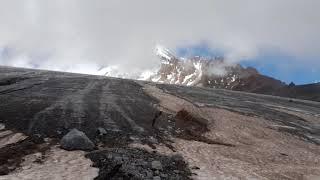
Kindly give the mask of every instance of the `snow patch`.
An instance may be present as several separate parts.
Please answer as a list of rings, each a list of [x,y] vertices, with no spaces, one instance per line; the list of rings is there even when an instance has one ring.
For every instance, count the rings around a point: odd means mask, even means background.
[[[148,79],[156,74],[156,71],[146,70],[147,71],[143,71],[138,79],[139,80],[148,80]]]
[[[232,78],[231,82],[235,82],[236,78],[236,75],[233,75]]]
[[[183,84],[185,84],[188,80],[194,76],[194,74],[192,74],[185,76],[185,77],[182,83]]]
[[[172,54],[169,50],[164,47],[160,45],[157,45],[155,49],[155,51],[156,55],[157,55],[167,60],[169,60],[173,59],[173,55]]]

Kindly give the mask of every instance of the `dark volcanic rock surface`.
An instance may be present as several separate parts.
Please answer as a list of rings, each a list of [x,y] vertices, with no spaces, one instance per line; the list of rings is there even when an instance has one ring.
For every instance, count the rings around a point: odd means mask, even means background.
[[[158,101],[143,92],[143,86],[144,82],[137,82],[130,80],[78,74],[17,68],[0,67],[0,103],[0,119],[6,126],[20,130],[28,134],[38,134],[42,136],[56,137],[60,138],[74,128],[84,132],[90,139],[95,139],[100,127],[104,129],[112,136],[112,134],[127,136],[134,135],[149,136],[154,134],[155,130],[152,126],[154,117],[159,113],[156,107]],[[201,103],[207,106],[223,108],[240,113],[255,116],[263,117],[280,124],[295,127],[294,133],[318,144],[320,134],[320,127],[309,123],[302,118],[279,110],[284,110],[289,109],[320,117],[320,103],[300,100],[238,92],[223,90],[218,90],[206,88],[159,84],[157,87],[164,90],[169,93],[191,102],[194,104]],[[169,122],[162,122],[161,126],[165,128],[171,125]]]
[[[105,151],[93,152],[86,155],[94,161],[94,166],[102,169],[99,173],[99,177],[96,178],[96,180],[112,179],[137,179],[135,180],[144,179],[152,179],[158,176],[163,179],[182,180],[188,180],[191,173],[187,166],[182,157],[178,155],[172,156],[165,156],[155,153],[151,153],[147,151],[139,149],[131,148],[111,148]]]
[[[103,179],[108,176],[123,178],[140,178],[185,179],[189,178],[190,170],[185,160],[203,155],[202,160],[194,159],[188,162],[201,164],[199,172],[210,173],[215,168],[222,170],[222,175],[228,174],[228,168],[220,168],[220,164],[228,164],[232,171],[235,164],[238,169],[245,169],[244,165],[251,165],[258,170],[249,175],[260,175],[264,177],[279,177],[272,175],[278,171],[264,167],[273,165],[273,159],[269,160],[269,156],[274,157],[279,154],[288,157],[272,150],[279,147],[282,154],[289,154],[288,161],[297,164],[285,166],[287,161],[281,160],[281,167],[288,167],[287,175],[304,167],[298,177],[309,173],[308,168],[313,167],[312,172],[317,172],[317,164],[312,161],[320,156],[317,148],[320,143],[320,103],[316,102],[216,89],[159,84],[154,83],[79,74],[5,67],[0,67],[0,123],[5,125],[6,129],[22,132],[27,136],[36,137],[40,143],[43,138],[48,137],[60,139],[74,128],[83,132],[96,144],[99,150],[90,152],[88,156],[100,170],[98,179]],[[4,163],[9,163],[4,160],[11,157],[18,153],[6,153],[9,148],[21,151],[26,145],[31,150],[26,154],[33,153],[37,146],[27,141],[2,148],[0,155]],[[185,159],[161,154],[156,152],[158,145],[163,145],[172,153],[184,153]],[[190,106],[203,110],[194,112],[211,112],[210,117],[205,119],[201,118],[201,114],[195,114],[184,108]],[[151,146],[151,151],[129,146],[130,143]],[[261,137],[257,143],[251,142],[247,139],[252,138]],[[270,138],[275,136],[278,144],[272,145]],[[297,149],[284,151],[288,144]],[[152,162],[157,162],[158,169],[152,167]],[[260,130],[273,133],[263,135]],[[255,161],[259,158],[264,159],[262,163]],[[240,177],[241,172],[236,172],[235,177]],[[209,158],[216,158],[203,165]],[[150,88],[156,96],[144,88]],[[248,134],[257,129],[257,134]],[[215,117],[221,111],[224,115]],[[304,159],[294,160],[302,155]],[[304,161],[308,161],[309,166],[305,166]],[[239,123],[240,129],[233,125]],[[263,142],[269,142],[262,148]],[[256,147],[259,151],[250,151]],[[212,156],[219,152],[221,156]],[[244,164],[236,164],[232,161],[240,162]],[[230,120],[230,125],[223,123]],[[250,120],[254,125],[247,125]],[[223,133],[228,134],[219,139]],[[19,164],[21,157],[15,161]],[[163,169],[159,168],[159,161]],[[4,168],[4,175],[8,171]],[[219,142],[213,137],[218,137]],[[269,174],[263,173],[270,170]],[[268,147],[268,153],[264,151]],[[219,121],[226,117],[230,118]],[[176,145],[173,144],[179,139]]]
[[[9,127],[18,129],[26,133],[39,134],[52,137],[61,137],[67,133],[69,129],[76,128],[86,133],[89,138],[94,138],[99,127],[106,129],[108,131],[125,131],[125,133],[139,132],[140,133],[151,133],[153,130],[150,122],[157,110],[152,106],[158,102],[142,92],[142,86],[130,80],[108,78],[95,76],[67,73],[0,67],[0,80],[11,81],[10,79],[15,82],[0,86],[0,106],[1,110],[0,115],[0,120]]]
[[[112,78],[79,74],[4,67],[0,67],[0,82],[9,82],[0,84],[0,121],[8,127],[18,129],[26,133],[39,134],[46,136],[61,137],[67,133],[74,127],[85,133],[90,138],[94,138],[97,134],[98,129],[103,127],[106,131],[121,132],[125,132],[125,134],[147,134],[151,135],[155,132],[152,126],[152,120],[159,111],[156,108],[157,100],[144,93],[142,88],[143,82],[137,83],[131,80]],[[311,134],[319,133],[319,129],[306,122],[301,118],[276,110],[280,108],[285,109],[293,109],[317,116],[320,116],[320,103],[307,101],[246,93],[223,90],[218,90],[206,88],[159,84],[157,87],[177,96],[187,100],[195,104],[202,103],[208,106],[220,107],[237,112],[259,116],[284,124],[289,124]]]

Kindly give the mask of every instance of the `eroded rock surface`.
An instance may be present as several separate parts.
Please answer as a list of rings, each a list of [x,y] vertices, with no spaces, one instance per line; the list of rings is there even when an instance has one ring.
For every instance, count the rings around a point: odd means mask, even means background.
[[[62,137],[74,128],[84,133],[98,148],[86,155],[88,161],[80,167],[91,175],[77,174],[76,166],[72,166],[73,179],[93,178],[100,179],[108,177],[116,178],[179,179],[251,179],[306,179],[320,176],[320,102],[315,102],[223,90],[160,84],[88,75],[4,67],[0,67],[0,149],[1,171],[6,179],[19,179],[25,174],[34,175],[33,179],[44,179],[36,172],[50,172],[50,167],[57,173],[65,168],[55,168],[51,163],[56,161],[49,158],[52,150],[56,151]],[[39,152],[42,154],[38,164],[30,167],[23,162]],[[91,160],[95,167],[99,168],[99,174],[92,175],[90,165]],[[63,154],[70,154],[62,149],[59,153],[59,161],[64,162]],[[160,162],[162,168],[152,168],[152,162]],[[73,157],[85,156],[83,152]],[[67,173],[61,173],[67,178]]]

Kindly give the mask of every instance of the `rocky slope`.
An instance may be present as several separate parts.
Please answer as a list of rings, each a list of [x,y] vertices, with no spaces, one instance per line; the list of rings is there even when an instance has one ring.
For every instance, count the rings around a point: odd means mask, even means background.
[[[316,102],[240,92],[218,89],[172,85],[88,75],[5,67],[0,68],[0,179],[131,179],[319,179],[320,175],[320,103]],[[96,146],[87,152],[77,151],[67,151],[60,149],[60,140],[73,129],[77,129]]]
[[[245,68],[238,64],[232,64],[227,62],[221,57],[216,57],[211,59],[199,57],[195,57],[188,59],[179,58],[173,55],[170,51],[163,47],[159,46],[156,49],[156,53],[161,59],[161,64],[160,68],[156,74],[151,76],[147,80],[160,83],[174,84],[192,86],[208,87],[213,88],[225,89],[249,92],[273,95],[288,97],[305,99],[317,101],[320,101],[320,83],[309,85],[296,86],[292,84],[290,86],[276,79],[260,74],[256,69],[249,67]]]

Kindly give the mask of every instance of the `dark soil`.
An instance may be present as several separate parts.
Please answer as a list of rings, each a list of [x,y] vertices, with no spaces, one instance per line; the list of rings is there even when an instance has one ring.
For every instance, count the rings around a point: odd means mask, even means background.
[[[213,140],[201,135],[209,131],[208,126],[208,122],[207,120],[196,115],[184,109],[183,109],[179,111],[178,111],[175,117],[176,121],[176,126],[177,130],[176,137],[187,140],[192,140],[202,142],[209,144],[214,144],[234,147],[234,145],[217,140]]]

